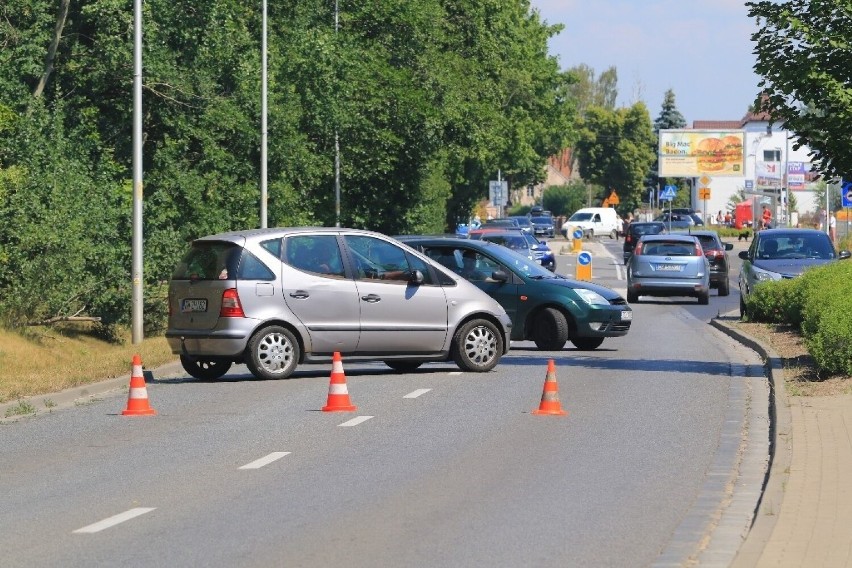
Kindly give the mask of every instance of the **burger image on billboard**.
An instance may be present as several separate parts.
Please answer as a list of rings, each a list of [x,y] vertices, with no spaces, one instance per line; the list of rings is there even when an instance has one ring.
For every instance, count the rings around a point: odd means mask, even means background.
[[[718,138],[704,138],[698,142],[696,147],[697,165],[699,170],[704,172],[717,171],[722,170],[725,166],[726,155],[724,143]]]
[[[736,136],[729,135],[723,137],[721,141],[726,158],[727,161],[732,162],[742,161],[743,157],[743,147],[741,139]]]

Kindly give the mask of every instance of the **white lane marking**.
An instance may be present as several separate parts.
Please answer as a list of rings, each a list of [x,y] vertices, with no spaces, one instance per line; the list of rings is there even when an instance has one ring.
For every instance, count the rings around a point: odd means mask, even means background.
[[[404,396],[403,398],[407,398],[412,399],[416,398],[430,391],[432,389],[418,389]]]
[[[154,510],[156,508],[135,508],[124,512],[87,526],[73,531],[73,533],[96,533]]]
[[[455,371],[453,372],[449,372],[450,377],[451,376],[460,375],[464,374],[460,371]]]
[[[345,427],[356,426],[374,417],[372,416],[359,416],[341,424],[338,426]]]
[[[238,469],[242,470],[251,469],[258,469],[275,461],[285,456],[290,454],[290,452],[273,452],[264,457],[258,459],[240,467]]]

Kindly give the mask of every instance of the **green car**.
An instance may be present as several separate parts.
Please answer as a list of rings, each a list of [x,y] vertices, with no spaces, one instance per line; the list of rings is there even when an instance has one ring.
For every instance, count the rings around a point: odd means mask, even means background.
[[[498,301],[504,308],[513,322],[511,340],[532,340],[541,350],[560,350],[569,339],[578,350],[594,350],[607,338],[627,335],[632,322],[632,311],[625,299],[612,289],[588,282],[567,278],[549,271],[536,262],[505,247],[486,241],[408,235],[396,237],[400,241],[425,254],[457,275],[466,278]]]

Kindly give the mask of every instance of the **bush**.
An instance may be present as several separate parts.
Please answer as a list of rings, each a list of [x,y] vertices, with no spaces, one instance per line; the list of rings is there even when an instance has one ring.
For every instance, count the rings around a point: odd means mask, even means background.
[[[756,286],[746,301],[750,319],[758,322],[791,324],[798,327],[801,321],[798,308],[800,292],[800,279],[789,279],[762,283]]]
[[[852,263],[848,261],[841,261],[812,270],[803,275],[802,306],[802,333],[807,349],[821,368],[829,372],[852,374],[852,318],[848,317],[852,309],[852,298],[848,295],[849,283],[852,279]]]

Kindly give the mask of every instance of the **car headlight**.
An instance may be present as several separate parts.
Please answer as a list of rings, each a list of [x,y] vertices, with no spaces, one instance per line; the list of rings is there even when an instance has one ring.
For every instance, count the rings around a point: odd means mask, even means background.
[[[586,289],[575,289],[575,291],[582,300],[591,305],[609,305],[609,302],[602,296],[596,292]]]
[[[756,282],[760,282],[776,280],[782,280],[781,274],[769,271],[764,270],[759,268],[753,267],[753,272]]]

